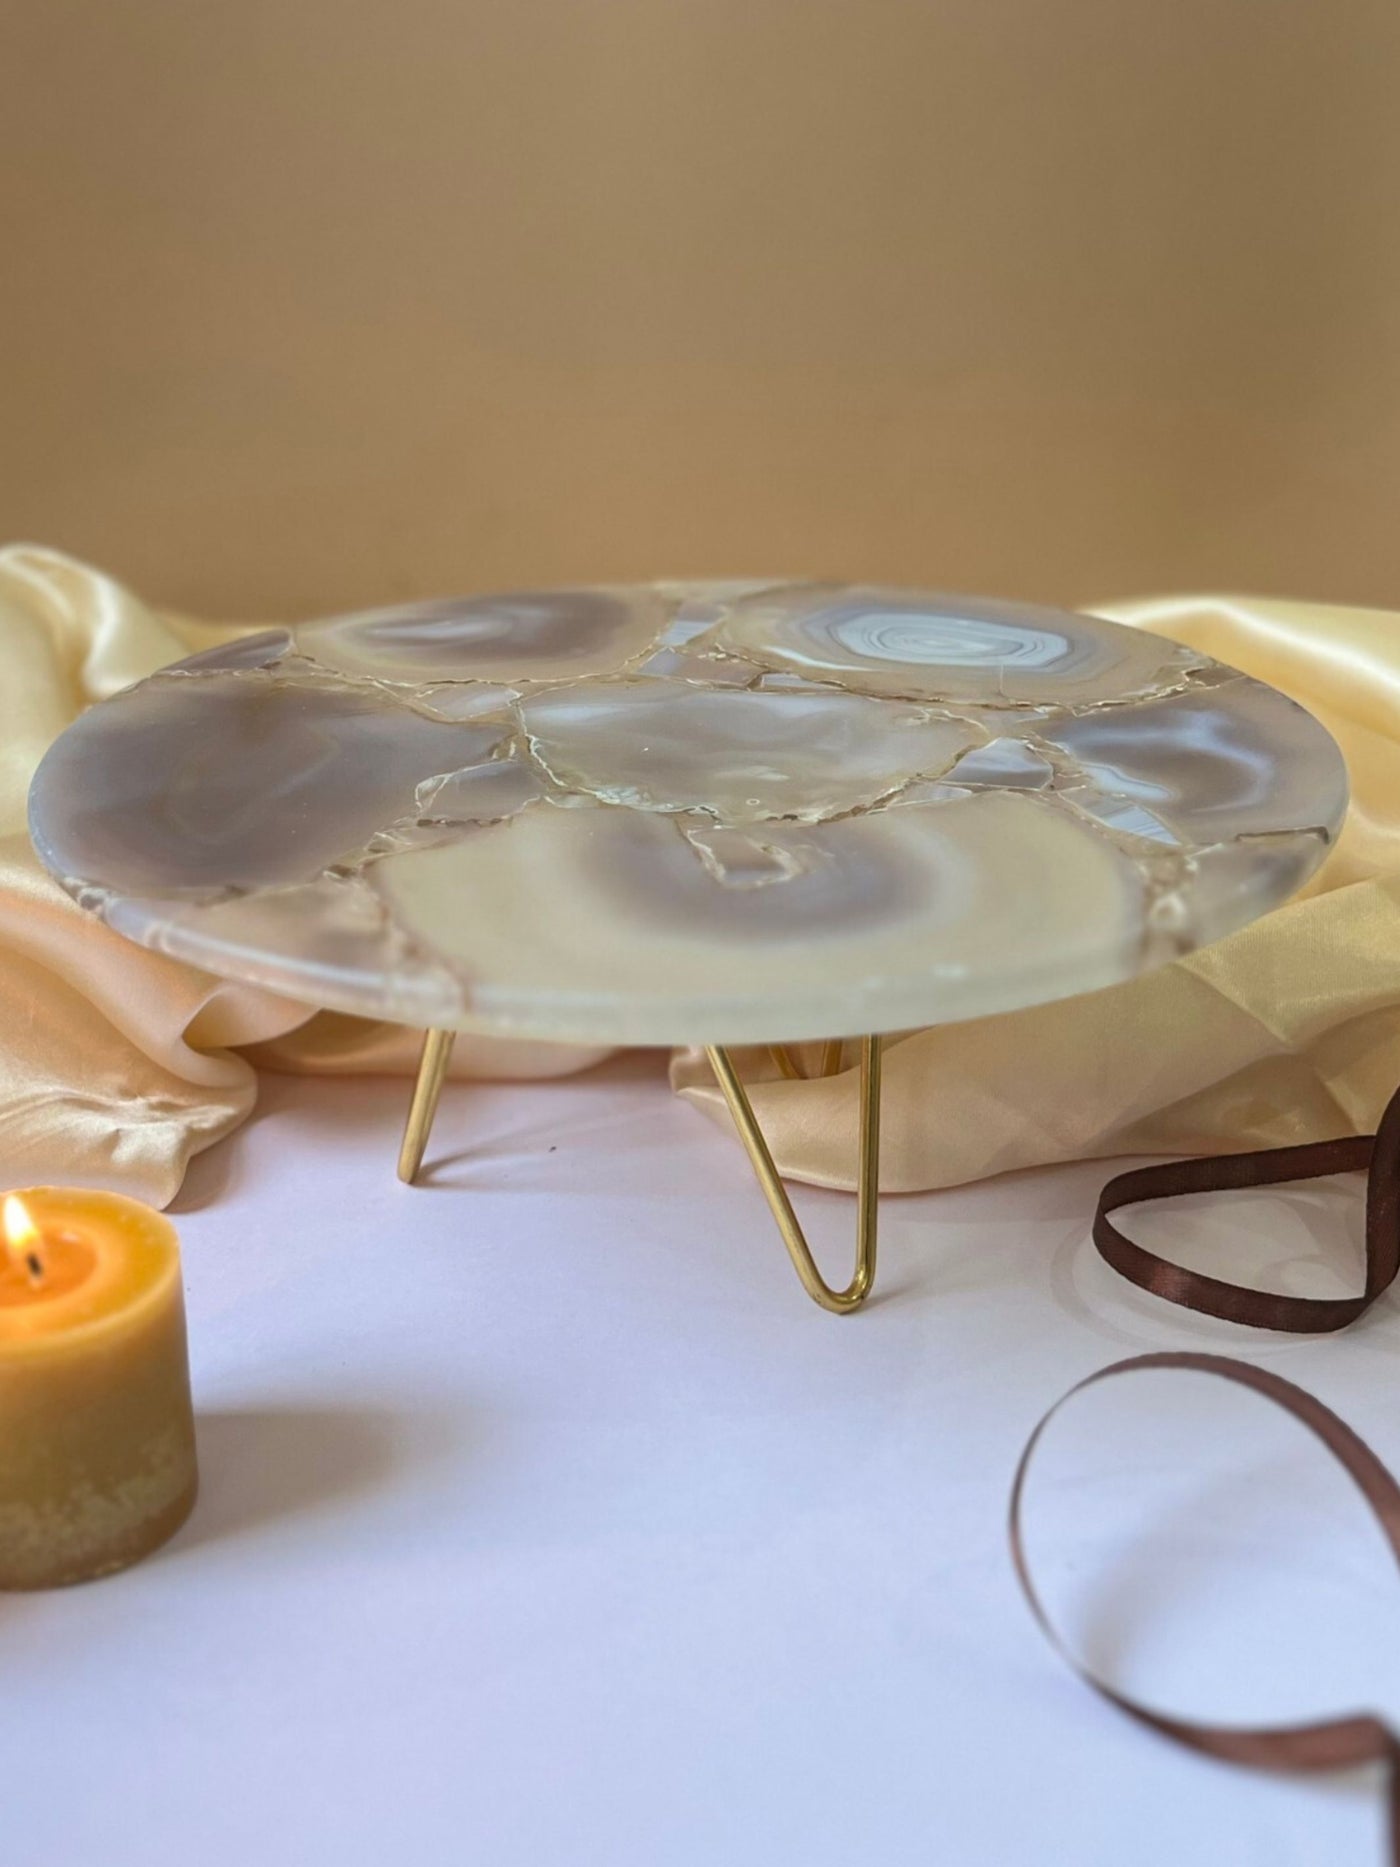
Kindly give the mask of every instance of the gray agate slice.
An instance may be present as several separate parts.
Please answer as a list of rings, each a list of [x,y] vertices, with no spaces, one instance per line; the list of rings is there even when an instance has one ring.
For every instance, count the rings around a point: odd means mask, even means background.
[[[1201,657],[1162,638],[1088,616],[996,600],[873,588],[814,590],[808,586],[751,594],[735,604],[718,638],[723,646],[762,665],[869,693],[1005,707],[1119,702],[1170,690],[1203,665]]]
[[[1107,986],[1223,935],[1283,900],[1319,865],[1346,811],[1345,771],[1336,746],[1314,719],[1280,694],[1173,643],[1096,618],[962,596],[755,581],[506,593],[332,619],[238,641],[169,669],[91,710],[55,743],[33,782],[30,825],[40,857],[71,893],[127,936],[215,971],[327,1006],[414,1023],[591,1043],[768,1042],[886,1030],[984,1015]]]

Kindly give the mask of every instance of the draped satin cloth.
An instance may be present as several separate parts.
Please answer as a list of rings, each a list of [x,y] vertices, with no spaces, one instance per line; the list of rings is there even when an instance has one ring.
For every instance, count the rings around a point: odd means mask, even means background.
[[[1352,777],[1353,809],[1337,848],[1304,893],[1260,923],[1160,972],[1088,998],[890,1039],[886,1055],[882,1182],[892,1190],[930,1189],[1055,1160],[1126,1153],[1200,1153],[1326,1139],[1373,1129],[1400,1074],[1400,613],[1205,596],[1103,606],[1097,612],[1172,636],[1271,682],[1316,712],[1342,745]],[[176,1192],[189,1157],[238,1126],[254,1105],[257,1069],[412,1073],[418,1042],[413,1032],[314,1009],[218,979],[129,944],[77,909],[39,868],[24,828],[27,785],[46,744],[84,707],[171,660],[242,631],[156,613],[104,575],[50,550],[21,545],[0,552],[0,1182],[103,1183],[162,1205]],[[764,1051],[740,1053],[755,1108],[784,1173],[827,1186],[854,1184],[857,1071],[805,1083],[778,1079]],[[589,1066],[605,1052],[462,1037],[453,1055],[454,1076],[561,1076]],[[702,1058],[682,1051],[671,1065],[674,1086],[718,1122],[729,1122]]]

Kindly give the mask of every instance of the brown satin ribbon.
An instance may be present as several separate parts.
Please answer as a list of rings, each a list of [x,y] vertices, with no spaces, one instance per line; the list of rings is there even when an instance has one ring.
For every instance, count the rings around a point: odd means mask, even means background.
[[[1308,1333],[1339,1330],[1357,1319],[1394,1280],[1400,1267],[1400,1095],[1398,1091],[1384,1112],[1376,1134],[1286,1148],[1184,1161],[1132,1171],[1112,1178],[1102,1192],[1093,1223],[1093,1239],[1102,1257],[1126,1279],[1165,1300],[1225,1320],[1273,1330]],[[1299,1297],[1252,1289],[1175,1265],[1131,1240],[1107,1216],[1127,1205],[1191,1193],[1281,1184],[1348,1171],[1367,1171],[1365,1286],[1356,1297],[1333,1299]]]
[[[1186,1352],[1166,1352],[1133,1357],[1097,1371],[1068,1391],[1039,1422],[1022,1453],[1010,1499],[1010,1537],[1013,1560],[1029,1605],[1049,1642],[1072,1669],[1107,1701],[1146,1727],[1214,1759],[1287,1772],[1324,1772],[1380,1761],[1386,1766],[1391,1861],[1400,1867],[1400,1740],[1377,1714],[1363,1713],[1314,1724],[1252,1728],[1217,1726],[1166,1716],[1131,1700],[1100,1679],[1072,1653],[1051,1622],[1031,1578],[1021,1528],[1022,1499],[1029,1466],[1046,1427],[1068,1401],[1103,1380],[1144,1369],[1176,1369],[1215,1375],[1250,1389],[1284,1409],[1320,1440],[1355,1482],[1400,1564],[1400,1486],[1368,1446],[1336,1415],[1312,1395],[1279,1376],[1233,1358]],[[1318,1152],[1313,1148],[1281,1151],[1293,1155]]]

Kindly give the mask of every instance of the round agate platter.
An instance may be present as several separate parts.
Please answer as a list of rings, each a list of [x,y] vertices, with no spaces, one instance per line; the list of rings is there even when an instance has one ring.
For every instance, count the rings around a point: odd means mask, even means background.
[[[1307,712],[1269,687],[1163,638],[1093,617],[970,597],[813,584],[747,582],[601,587],[477,596],[341,617],[249,637],[170,667],[87,712],[49,750],[31,789],[31,832],[41,858],[69,892],[123,935],[198,966],[315,1004],[410,1024],[594,1043],[774,1042],[888,1031],[980,1016],[1107,987],[1218,938],[1280,903],[1320,864],[1346,810],[1346,770],[1333,740]]]

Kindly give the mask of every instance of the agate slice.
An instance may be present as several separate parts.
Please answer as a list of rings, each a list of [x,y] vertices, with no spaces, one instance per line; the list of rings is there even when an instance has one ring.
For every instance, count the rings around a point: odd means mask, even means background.
[[[401,817],[418,815],[417,792],[424,780],[482,759],[500,743],[503,729],[432,722],[370,691],[251,679],[229,672],[190,681],[158,677],[105,702],[65,732],[44,759],[32,827],[39,854],[56,875],[124,893],[225,894],[313,879]],[[68,800],[67,808],[48,812],[42,804],[47,794]]]
[[[595,1043],[794,1041],[977,1017],[1119,981],[1243,925],[1305,883],[1325,854],[1346,809],[1345,771],[1334,743],[1310,716],[1275,692],[1161,638],[1084,616],[972,598],[752,581],[510,593],[381,611],[251,636],[189,659],[91,710],[49,750],[31,789],[31,828],[40,856],[71,893],[125,936],[214,971],[315,1003],[411,1023]]]
[[[809,826],[766,826],[753,851],[777,870],[768,885],[755,886],[752,866],[736,874],[732,846],[716,870],[665,817],[621,807],[542,812],[441,849],[379,864],[372,878],[397,922],[413,927],[459,976],[470,979],[473,1010],[498,1030],[594,1030],[598,1041],[645,1043],[664,1025],[675,1042],[692,1042],[763,1019],[763,1028],[792,1040],[830,1025],[833,996],[853,1029],[921,1023],[931,1002],[957,1000],[965,1018],[1107,983],[1142,943],[1142,889],[1131,861],[1060,814],[1019,798],[994,794],[960,806],[929,804]],[[496,903],[492,914],[462,913],[470,900]],[[557,912],[539,912],[542,898],[558,903]]]
[[[737,599],[715,635],[717,644],[766,668],[786,670],[867,693],[996,706],[1117,702],[1167,690],[1203,663],[1194,653],[1158,637],[1088,616],[984,599],[873,588],[821,591],[801,585]]]
[[[670,619],[675,604],[647,586],[629,588],[506,593],[425,603],[394,610],[369,612],[302,625],[295,633],[298,649],[327,668],[398,683],[480,680],[501,682],[559,680],[612,671],[651,647]]]
[[[1346,776],[1339,758],[1324,768],[1305,757],[1291,758],[1280,750],[1294,744],[1303,749],[1319,731],[1311,717],[1293,701],[1260,683],[1242,680],[1124,709],[1108,709],[1041,727],[1041,737],[1075,761],[1088,794],[1132,804],[1150,814],[1182,844],[1206,845],[1242,836],[1271,834],[1339,822],[1346,806]]]
[[[769,818],[818,819],[869,806],[919,775],[941,773],[977,736],[974,729],[961,722],[854,694],[730,692],[682,685],[598,681],[583,687],[552,691],[520,704],[531,755],[558,785],[639,809],[702,810],[729,824]]]

